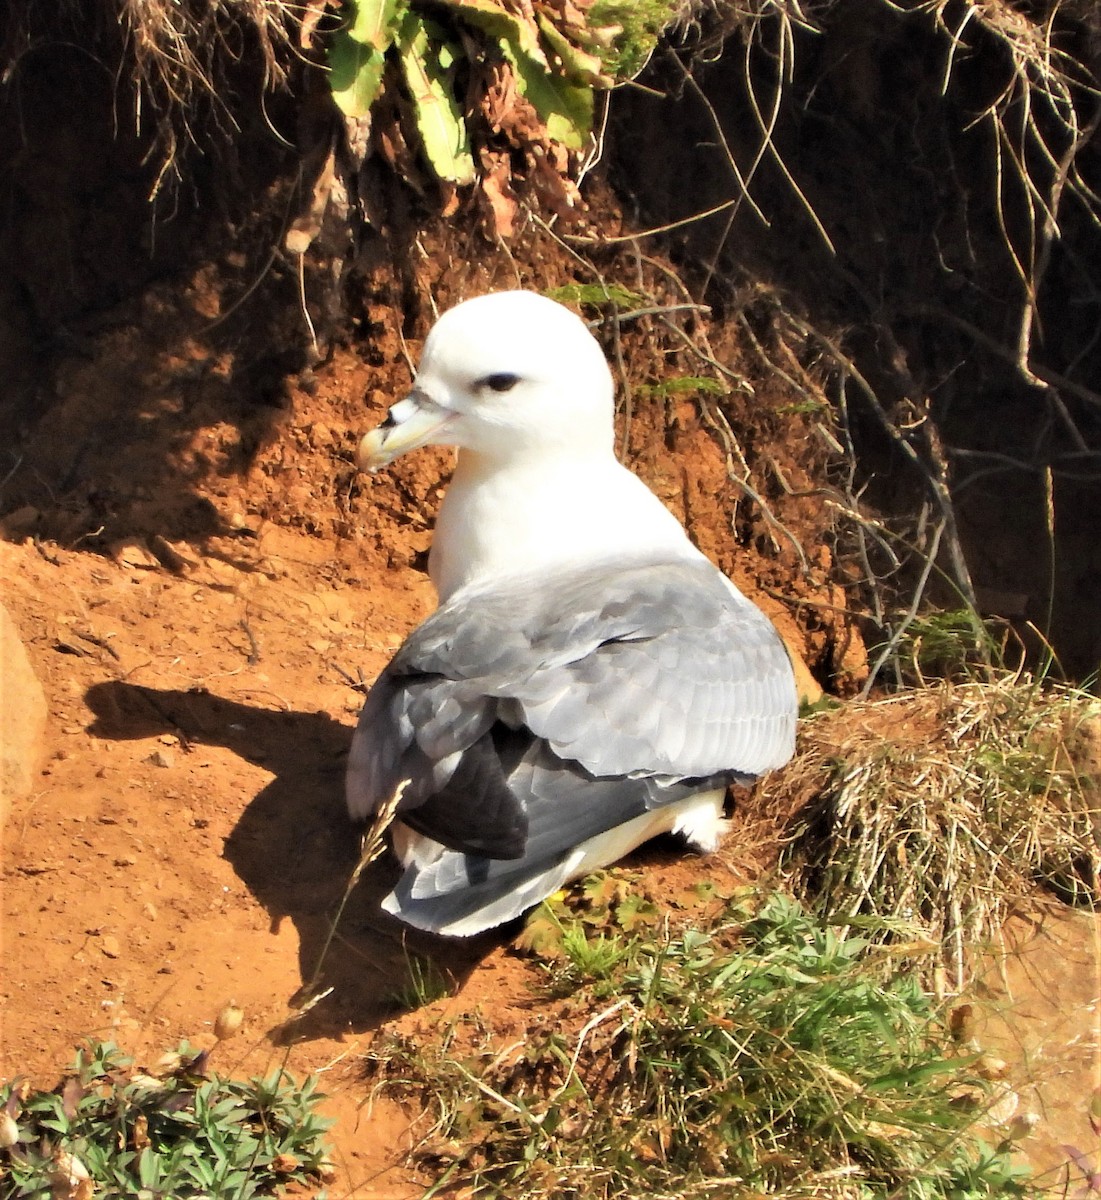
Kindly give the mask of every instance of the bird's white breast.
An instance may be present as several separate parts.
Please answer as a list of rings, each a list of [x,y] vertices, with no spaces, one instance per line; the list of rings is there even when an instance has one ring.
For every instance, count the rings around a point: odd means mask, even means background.
[[[440,511],[428,566],[441,602],[466,583],[526,572],[542,573],[591,561],[608,561],[620,555],[655,552],[694,558],[700,556],[675,518],[648,488],[611,456],[592,459],[563,456],[552,461],[540,460],[537,470],[524,462],[491,465],[464,451]]]

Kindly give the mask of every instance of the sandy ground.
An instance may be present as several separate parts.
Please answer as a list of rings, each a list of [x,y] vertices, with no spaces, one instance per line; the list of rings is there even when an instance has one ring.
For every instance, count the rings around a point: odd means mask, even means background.
[[[447,944],[410,936],[376,909],[394,869],[380,862],[352,894],[333,944],[318,964],[359,849],[359,833],[343,812],[343,760],[361,698],[350,674],[359,668],[371,679],[409,629],[433,604],[431,585],[411,567],[383,573],[366,586],[316,538],[272,526],[194,554],[182,574],[47,545],[0,543],[6,597],[50,701],[45,760],[32,793],[16,804],[5,832],[3,1033],[0,1076],[26,1075],[51,1085],[83,1037],[111,1038],[140,1061],[151,1061],[181,1038],[209,1046],[218,1009],[232,998],[247,1012],[245,1032],[217,1049],[214,1066],[228,1073],[264,1071],[283,1061],[293,1073],[321,1072],[339,1123],[334,1135],[343,1179],[333,1195],[418,1195],[398,1164],[407,1116],[381,1103],[367,1117],[359,1057],[378,1028],[398,1020],[427,1030],[440,1016],[397,1015],[411,957],[429,953],[457,990],[450,1015],[492,1009],[495,1019],[532,1020],[533,967],[508,952],[506,936]],[[658,849],[648,859],[670,886],[701,871],[701,861]],[[748,876],[733,863],[714,860],[706,869],[741,883]],[[286,1023],[304,996],[329,992],[300,1019]]]
[[[251,368],[245,343],[228,353],[179,331],[197,319],[171,290],[147,294],[133,323],[114,326],[58,373],[26,452],[0,540],[2,591],[46,694],[49,717],[32,790],[14,803],[4,834],[0,1078],[24,1075],[52,1087],[83,1037],[111,1038],[140,1062],[153,1060],[183,1037],[208,1047],[216,1014],[230,998],[246,1010],[243,1032],[214,1051],[213,1067],[227,1073],[264,1072],[283,1062],[293,1073],[319,1072],[337,1123],[332,1135],[339,1176],[329,1196],[380,1200],[420,1195],[423,1185],[402,1162],[418,1114],[372,1100],[361,1057],[380,1029],[431,1039],[447,1021],[475,1018],[513,1038],[551,1017],[533,986],[539,972],[510,949],[508,932],[449,945],[409,935],[377,909],[395,874],[385,859],[365,873],[329,937],[358,854],[360,833],[343,813],[343,763],[364,688],[435,601],[422,562],[450,460],[445,451],[413,454],[371,480],[353,475],[351,448],[410,379],[391,310],[380,311],[374,362],[341,351],[317,376],[302,375],[267,406],[240,392],[237,379]],[[822,534],[828,517],[802,462],[815,440],[808,422],[761,386],[738,431],[772,468],[760,467],[783,537],[733,485],[726,455],[690,401],[635,406],[628,459],[716,561],[758,599],[821,678],[843,693],[857,685],[867,661]],[[1086,1110],[1098,1079],[1098,930],[1090,918],[1051,907],[1020,922],[1006,967],[988,977],[988,1039],[1004,1056],[1020,1109],[1042,1117],[1025,1148],[1054,1181],[1067,1176],[1067,1144],[1098,1155]],[[700,876],[746,884],[768,860],[766,820],[783,787],[779,777],[760,788],[746,822],[719,854],[703,861],[660,846],[633,858],[654,895],[674,895]],[[454,994],[414,1013],[400,1011],[411,959],[430,955]],[[198,318],[211,293],[195,285]],[[291,1020],[304,998],[322,998]]]
[[[341,1176],[332,1196],[417,1196],[421,1188],[400,1162],[404,1133],[413,1115],[369,1100],[359,1058],[380,1027],[431,1037],[442,1020],[478,1013],[514,1026],[539,1020],[532,968],[496,936],[442,947],[407,937],[375,907],[393,868],[380,862],[353,893],[330,951],[317,963],[358,852],[358,833],[342,812],[342,761],[362,696],[343,672],[373,675],[434,600],[425,577],[409,566],[359,578],[354,556],[306,534],[263,525],[252,535],[212,543],[177,574],[132,554],[120,561],[49,545],[0,543],[7,597],[51,705],[44,763],[33,792],[15,806],[5,834],[2,1077],[24,1074],[52,1084],[82,1037],[112,1038],[140,1060],[153,1058],[183,1037],[207,1046],[218,1009],[232,998],[247,1012],[245,1032],[217,1049],[214,1066],[228,1072],[262,1071],[285,1061],[292,1072],[320,1071],[337,1123],[333,1136]],[[1006,1059],[1019,1110],[1042,1118],[1027,1145],[1036,1165],[1059,1176],[1069,1143],[1090,1156],[1097,1148],[1085,1111],[1098,1077],[1098,928],[1090,919],[1051,905],[1012,925],[1010,955],[986,978],[982,1039]],[[395,1008],[410,956],[429,951],[454,982],[457,996],[410,1015]],[[744,883],[751,868],[732,845],[713,860],[685,859],[661,850],[642,857],[646,870],[681,880],[705,873]],[[288,1023],[294,1003],[332,988],[307,1014]]]

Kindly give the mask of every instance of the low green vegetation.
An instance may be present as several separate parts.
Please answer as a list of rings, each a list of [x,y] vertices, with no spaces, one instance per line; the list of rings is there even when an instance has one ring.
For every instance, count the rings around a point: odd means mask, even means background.
[[[617,282],[586,284],[576,282],[549,289],[544,293],[551,299],[563,304],[600,310],[611,309],[620,313],[645,306],[648,298]]]
[[[586,147],[593,127],[594,89],[609,88],[641,70],[678,5],[662,1],[604,0],[585,12],[581,6],[509,5],[498,0],[437,0],[432,5],[411,0],[356,0],[343,10],[350,15],[328,38],[328,62],[333,99],[348,117],[366,117],[383,91],[388,66],[392,65],[407,95],[425,156],[438,178],[457,184],[473,183],[477,170],[470,127],[469,93],[490,89],[494,70],[506,70],[517,92],[531,107],[550,139],[575,152]]]
[[[999,670],[1004,662],[1006,629],[1003,622],[982,619],[973,609],[962,607],[956,609],[933,611],[916,616],[907,626],[896,647],[897,659],[903,678],[918,686],[924,686],[931,680],[944,679],[967,680]]]
[[[111,1042],[90,1042],[78,1052],[70,1075],[53,1091],[36,1090],[17,1080],[0,1090],[0,1117],[5,1135],[0,1139],[0,1196],[3,1200],[111,1197],[147,1200],[194,1197],[234,1200],[276,1195],[289,1183],[317,1185],[331,1174],[322,1134],[331,1122],[317,1114],[318,1094],[311,1079],[299,1085],[283,1071],[241,1082],[207,1073],[207,1054],[183,1043],[148,1073],[140,1070]]]
[[[605,907],[606,928],[598,930],[558,904],[539,913],[539,954],[557,1010],[541,1031],[503,1044],[486,1033],[471,1046],[469,1026],[424,1042],[395,1036],[379,1044],[369,1060],[378,1088],[432,1114],[432,1128],[416,1150],[417,1163],[437,1179],[430,1193],[532,1198],[816,1196],[938,1200],[1023,1195],[1031,1185],[1010,1163],[1007,1143],[991,1148],[975,1132],[983,1095],[970,1054],[955,1042],[912,970],[887,971],[865,936],[817,919],[796,903],[775,894],[754,915],[738,897],[722,903],[709,928],[662,929],[661,920],[638,921],[639,908],[621,895]]]

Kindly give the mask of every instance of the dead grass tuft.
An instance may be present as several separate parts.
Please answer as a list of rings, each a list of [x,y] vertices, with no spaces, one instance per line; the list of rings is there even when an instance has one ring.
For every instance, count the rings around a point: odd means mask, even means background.
[[[1092,905],[1101,900],[1101,778],[1096,750],[1101,734],[1101,703],[1075,688],[1043,686],[1029,676],[1007,675],[988,681],[950,683],[815,714],[801,728],[801,752],[784,777],[785,786],[805,800],[792,825],[783,860],[800,893],[834,916],[869,917],[920,931],[947,954],[959,986],[965,975],[969,947],[990,942],[1016,900],[1033,892],[1038,882],[1069,902]]]

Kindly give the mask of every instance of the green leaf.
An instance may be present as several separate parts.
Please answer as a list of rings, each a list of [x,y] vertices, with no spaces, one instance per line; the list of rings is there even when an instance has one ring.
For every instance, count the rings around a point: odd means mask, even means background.
[[[602,60],[596,55],[586,52],[572,42],[543,14],[538,15],[538,24],[544,40],[561,63],[563,73],[571,80],[591,86],[610,87],[614,81],[604,73]]]
[[[563,928],[548,903],[544,902],[529,915],[522,929],[514,940],[515,947],[520,951],[545,960],[555,960],[563,958]]]
[[[616,921],[620,928],[627,933],[654,926],[659,920],[657,906],[644,898],[634,894],[629,894],[620,901],[616,911]]]
[[[548,135],[571,150],[582,150],[589,136],[593,117],[593,93],[589,87],[577,85],[549,73],[546,66],[525,52],[517,42],[507,37],[500,42],[500,48],[513,67],[520,91],[534,107],[546,126]]]
[[[345,115],[355,118],[367,116],[380,88],[385,64],[385,54],[392,43],[406,8],[404,0],[363,0],[356,5],[354,18],[350,25],[336,32],[330,42],[328,56],[331,89],[336,103]]]
[[[330,72],[330,84],[335,102],[346,117],[361,118],[367,115],[380,89],[385,61],[383,53],[352,38],[347,31],[341,31],[334,35],[329,47],[328,60]]]
[[[530,57],[549,71],[549,66],[540,43],[538,28],[534,22],[504,9],[494,0],[440,0],[444,5],[465,21],[500,41],[507,39],[517,45]]]
[[[138,1162],[138,1178],[142,1188],[154,1188],[159,1185],[162,1177],[162,1162],[161,1155],[151,1147],[146,1147],[141,1153]]]
[[[354,20],[348,29],[349,36],[357,42],[383,52],[391,45],[407,6],[404,0],[356,0]]]
[[[610,907],[615,901],[620,891],[620,885],[618,879],[614,876],[602,871],[598,871],[585,878],[582,887],[582,892],[587,902],[592,908],[604,910],[605,915]]]
[[[442,62],[455,62],[459,56],[458,48],[448,42],[440,27],[411,12],[406,15],[398,32],[397,46],[402,67],[412,97],[416,122],[422,138],[426,157],[439,178],[461,184],[471,184],[475,178],[475,165],[470,149],[468,132],[453,90],[451,75]]]

